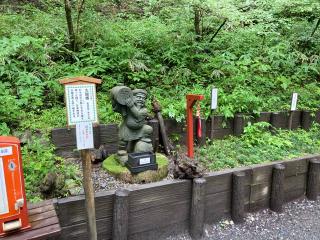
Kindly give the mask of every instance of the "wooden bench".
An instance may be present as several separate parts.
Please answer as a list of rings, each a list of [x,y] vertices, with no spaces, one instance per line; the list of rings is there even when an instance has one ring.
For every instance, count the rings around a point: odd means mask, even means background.
[[[31,225],[30,229],[20,232],[14,233],[11,235],[5,237],[2,239],[9,240],[43,240],[56,239],[59,237],[61,230],[58,218],[55,210],[54,205],[52,200],[48,200],[35,204],[28,204],[28,210],[29,220]]]

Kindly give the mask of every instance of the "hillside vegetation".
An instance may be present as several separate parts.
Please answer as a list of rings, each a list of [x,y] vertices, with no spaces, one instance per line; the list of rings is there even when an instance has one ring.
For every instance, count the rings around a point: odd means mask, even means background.
[[[192,1],[181,0],[107,1],[92,0],[86,1],[80,20],[77,51],[70,51],[64,5],[62,0],[39,1],[16,1],[2,4],[0,19],[0,101],[0,121],[2,133],[18,128],[46,129],[52,127],[65,125],[65,115],[63,99],[63,88],[57,80],[68,76],[85,75],[100,78],[104,81],[98,90],[100,119],[103,123],[117,121],[118,117],[112,111],[107,92],[118,83],[124,83],[129,86],[149,89],[151,96],[155,96],[163,106],[165,116],[182,120],[185,116],[185,93],[200,93],[206,95],[205,114],[209,113],[209,94],[212,86],[219,87],[219,105],[218,112],[229,118],[236,112],[255,112],[287,109],[290,103],[291,94],[295,91],[299,93],[299,108],[315,110],[319,105],[320,95],[319,81],[320,77],[320,29],[317,29],[320,16],[320,2],[310,0],[214,0]],[[200,36],[195,34],[194,20],[196,11],[200,11]],[[76,3],[73,10],[76,22]],[[224,21],[221,30],[212,38]]]
[[[66,123],[64,103],[64,91],[58,80],[66,77],[84,75],[102,79],[103,83],[98,88],[98,100],[100,123],[119,122],[120,116],[113,112],[108,91],[120,82],[134,88],[144,88],[162,104],[164,116],[181,121],[185,118],[185,97],[187,93],[204,94],[206,98],[202,105],[204,116],[210,115],[210,91],[213,86],[219,88],[218,113],[231,118],[236,112],[251,113],[288,109],[292,92],[299,92],[298,109],[318,110],[320,98],[320,2],[316,0],[115,0],[73,0],[71,8],[76,38],[70,38],[67,26],[65,4],[66,0],[1,0],[0,8],[0,135],[13,134],[23,138],[23,155],[28,199],[35,201],[41,199],[39,185],[48,172],[56,172],[66,181],[79,183],[77,168],[56,156],[48,138],[49,130],[54,127],[64,127]],[[232,139],[226,142],[217,142],[200,151],[199,155],[214,155],[217,150],[221,152],[220,158],[213,163],[206,158],[202,159],[211,170],[253,163],[260,154],[256,148],[248,149],[254,154],[253,161],[244,162],[247,153],[244,149],[242,158],[235,159],[222,152],[224,146],[238,146],[240,141],[247,148],[246,141],[250,136],[259,137],[262,133],[255,133],[241,139]],[[291,149],[297,144],[313,142],[318,136],[316,127],[311,133],[297,132],[295,136],[287,133],[290,138],[291,145],[281,145],[281,139],[276,139],[278,155],[274,160],[284,155],[297,156],[301,153],[318,152],[318,140],[312,148]],[[274,147],[272,135],[264,134],[264,141]],[[59,197],[68,193],[61,190]],[[272,152],[264,157],[268,159]]]

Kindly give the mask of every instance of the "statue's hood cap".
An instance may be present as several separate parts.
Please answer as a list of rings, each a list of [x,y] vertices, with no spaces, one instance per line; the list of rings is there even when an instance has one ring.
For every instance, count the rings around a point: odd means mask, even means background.
[[[133,94],[142,93],[147,96],[147,92],[145,90],[141,89],[134,89],[132,92]]]

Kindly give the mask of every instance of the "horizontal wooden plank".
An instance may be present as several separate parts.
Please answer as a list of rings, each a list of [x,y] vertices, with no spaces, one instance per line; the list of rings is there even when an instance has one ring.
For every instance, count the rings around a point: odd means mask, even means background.
[[[27,203],[28,210],[30,211],[32,209],[41,207],[50,205],[54,206],[51,204],[53,204],[58,200],[54,198],[55,199],[51,199],[35,203]]]
[[[153,228],[152,230],[148,230],[148,231],[131,234],[130,233],[128,239],[133,240],[142,240],[140,239],[147,240],[166,239],[171,236],[176,236],[182,233],[183,232],[187,232],[189,228],[189,222],[188,220],[186,221],[172,224],[165,226],[161,228]]]
[[[311,156],[305,156],[307,157],[303,157],[285,161],[283,161],[283,165],[285,166],[285,177],[295,176],[301,174],[306,173],[308,170],[308,164],[310,157]]]
[[[293,191],[296,189],[306,189],[306,186],[307,178],[306,174],[300,174],[296,176],[294,176],[286,177],[284,181],[284,189],[285,193]]]
[[[30,240],[51,239],[59,239],[60,233],[61,233],[61,229],[59,225],[57,224],[53,225],[50,225],[42,228],[36,229],[28,230],[10,235],[5,237],[5,240]]]
[[[58,128],[52,129],[51,134],[51,139],[52,143],[58,148],[61,147],[76,146],[76,131],[74,127],[70,128]],[[109,129],[113,127],[112,125],[99,125],[93,127],[94,139],[94,143],[95,147],[99,147],[100,143],[100,128],[104,129],[104,126]]]
[[[224,191],[226,192],[221,192],[214,194],[210,194],[206,196],[205,218],[205,222],[210,223],[214,222],[218,220],[223,216],[231,212],[231,191]]]
[[[57,217],[55,216],[51,217],[45,219],[42,219],[37,221],[33,221],[31,225],[32,229],[33,230],[38,229],[52,225],[59,224],[59,221]]]
[[[156,183],[146,185],[138,189],[131,190],[130,195],[130,214],[139,211],[148,210],[148,212],[150,208],[156,207],[160,205],[165,205],[178,202],[187,200],[190,201],[191,199],[191,194],[192,182],[189,180],[180,181],[182,180],[167,180],[169,181],[164,181]]]
[[[136,211],[130,211],[129,216],[129,234],[134,234],[139,232],[143,232],[151,230],[155,228],[162,228],[173,224],[183,222],[190,218],[189,217],[190,213],[189,213],[191,202],[190,198],[185,200],[181,199],[180,201],[152,207],[146,210]]]
[[[281,112],[275,112],[271,114],[271,119],[270,121],[272,125],[276,128],[288,129],[288,122],[289,116],[288,112],[283,111]]]
[[[250,203],[254,203],[266,198],[270,198],[271,190],[271,181],[269,182],[265,182],[260,184],[254,185],[251,186]]]
[[[270,204],[270,198],[266,198],[253,202],[251,202],[248,210],[249,212],[253,212],[258,211],[260,210],[269,208]]]
[[[272,176],[272,172],[273,166],[276,164],[272,163],[268,163],[264,164],[255,166],[252,167],[252,185],[256,185],[267,182],[271,182]]]
[[[207,182],[206,185],[206,194],[208,195],[231,190],[232,182],[232,176],[233,172],[245,172],[246,176],[245,181],[245,185],[249,185],[251,184],[252,172],[252,168],[250,167],[241,167],[239,168],[233,169],[229,169],[221,171],[210,173],[204,176]]]
[[[288,202],[293,201],[297,199],[301,198],[305,196],[305,188],[297,188],[292,191],[286,191],[285,194],[284,198],[285,202]]]
[[[271,112],[261,112],[258,117],[257,117],[252,121],[255,122],[270,122],[271,114]]]
[[[218,129],[213,131],[213,138],[216,139],[222,139],[230,135],[233,135],[233,128],[225,128],[223,129]],[[209,137],[210,135],[210,130],[209,132]]]
[[[116,124],[110,124],[106,125],[99,125],[100,143],[100,144],[117,143],[118,141],[118,125]]]
[[[52,209],[54,210],[38,213],[39,214],[29,215],[29,220],[31,223],[36,221],[43,220],[48,218],[57,217],[57,215],[55,211],[55,209]]]
[[[31,216],[43,213],[54,210],[54,207],[52,203],[51,205],[47,205],[42,207],[36,208],[29,210],[28,211],[28,215]]]
[[[89,238],[88,233],[87,226],[86,222],[78,224],[66,227],[62,227],[61,232],[61,236],[58,240],[88,240]],[[105,218],[97,220],[96,222],[98,239],[101,240],[111,240],[112,238],[112,218],[108,217],[110,218]]]
[[[56,205],[56,211],[59,218],[61,227],[69,226],[72,225],[82,223],[86,221],[86,213],[84,197],[83,195],[81,196],[71,197],[69,198],[59,199]],[[113,213],[114,191],[110,191],[106,192],[100,192],[95,194],[96,218],[98,219],[110,217],[114,214]]]

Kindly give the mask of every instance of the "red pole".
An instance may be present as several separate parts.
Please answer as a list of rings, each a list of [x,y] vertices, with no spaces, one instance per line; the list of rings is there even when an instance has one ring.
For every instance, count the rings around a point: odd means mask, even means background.
[[[205,96],[201,95],[188,94],[187,96],[186,94],[187,106],[187,156],[190,158],[194,158],[194,149],[193,145],[194,141],[193,136],[193,110],[192,112],[193,107],[197,100],[199,100],[199,101],[204,99],[204,97]]]

